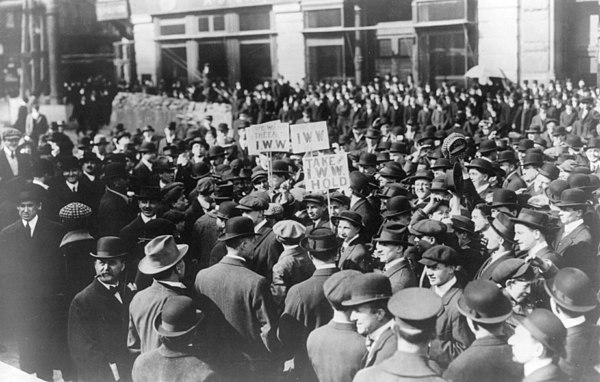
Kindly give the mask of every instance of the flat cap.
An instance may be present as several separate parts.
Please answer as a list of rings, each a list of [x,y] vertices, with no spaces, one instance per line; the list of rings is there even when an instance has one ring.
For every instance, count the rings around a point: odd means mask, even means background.
[[[306,227],[300,223],[296,221],[292,220],[284,220],[276,223],[272,228],[274,233],[278,239],[286,239],[299,240],[304,237],[306,231]]]
[[[363,273],[355,270],[342,270],[332,275],[324,282],[323,287],[324,295],[335,310],[343,310],[345,309],[341,302],[351,299],[354,280]]]
[[[269,206],[269,202],[258,196],[253,194],[242,197],[244,198],[240,200],[239,204],[236,208],[241,210],[250,211],[263,211],[267,210]]]
[[[423,321],[435,318],[442,309],[443,305],[442,299],[430,289],[426,288],[410,287],[401,290],[395,293],[392,298],[388,301],[388,309],[394,316],[406,321]]]
[[[205,178],[199,179],[196,185],[196,189],[200,194],[204,195],[208,195],[213,192],[215,188],[215,184],[216,184],[214,179],[210,177]]]
[[[268,206],[267,210],[265,210],[264,215],[268,217],[269,216],[275,216],[282,215],[284,211],[283,207],[281,204],[277,203],[269,203]]]
[[[66,205],[60,209],[59,213],[59,217],[63,220],[72,220],[86,218],[90,217],[92,214],[92,209],[88,206],[82,203],[77,202],[73,202]]]
[[[496,283],[504,287],[507,280],[514,279],[534,280],[535,275],[533,267],[527,262],[521,259],[515,259],[508,259],[500,263],[495,269],[492,274],[492,280]]]
[[[7,127],[9,128],[4,128],[1,133],[1,137],[3,141],[7,140],[8,139],[16,138],[21,139],[22,135],[21,131],[17,130],[18,129]]]
[[[413,235],[422,236],[426,235],[429,236],[438,236],[443,235],[447,232],[447,228],[445,224],[435,220],[429,219],[425,219],[419,221],[411,226],[410,230]]]
[[[433,265],[440,263],[447,265],[458,265],[460,260],[457,252],[453,248],[443,245],[435,245],[424,252],[420,261],[418,262],[426,266]]]

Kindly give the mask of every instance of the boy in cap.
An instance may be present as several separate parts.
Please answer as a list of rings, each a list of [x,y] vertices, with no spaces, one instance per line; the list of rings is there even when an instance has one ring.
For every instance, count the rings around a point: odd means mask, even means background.
[[[70,305],[68,325],[69,348],[78,372],[78,376],[81,380],[93,382],[116,380],[116,376],[127,378],[131,370],[132,359],[123,340],[127,335],[127,314],[133,291],[128,287],[123,286],[125,266],[125,258],[128,254],[124,244],[120,238],[107,236],[100,238],[95,249],[89,255],[94,258],[95,279],[84,289],[77,294]]]
[[[390,381],[415,381],[438,382],[445,381],[429,365],[429,361],[426,356],[430,340],[435,336],[435,327],[436,317],[443,308],[443,304],[440,298],[431,291],[421,288],[407,288],[396,293],[388,302],[388,308],[395,318],[392,322],[392,328],[396,342],[395,352],[391,357],[379,364],[359,371],[353,382]]]
[[[524,365],[524,382],[558,381],[565,382],[569,379],[557,364],[557,360],[564,352],[564,346],[566,334],[566,329],[557,317],[549,311],[544,309],[536,309],[530,315],[523,319],[513,335],[509,338],[508,343],[512,348],[513,360]]]
[[[350,211],[342,211],[339,215],[332,218],[332,222],[336,225],[338,235],[343,241],[338,262],[339,269],[349,269],[368,270],[370,254],[363,236],[364,228],[361,217],[358,213]]]
[[[511,348],[507,343],[507,337],[504,333],[503,329],[505,321],[511,314],[511,305],[508,298],[504,296],[501,289],[491,281],[477,280],[471,282],[465,287],[463,295],[458,301],[458,311],[465,316],[469,327],[476,339],[469,347],[450,363],[449,367],[444,373],[444,378],[452,381],[473,382],[483,381],[494,382],[517,382],[521,380],[523,371],[522,366],[512,360]]]
[[[343,270],[330,276],[323,285],[324,294],[333,309],[333,317],[329,323],[314,330],[309,335],[307,341],[307,353],[319,382],[351,381],[356,373],[364,366],[367,354],[364,337],[357,333],[355,324],[350,319],[351,309],[342,305],[343,301],[350,299],[355,277],[362,275],[357,270]]]
[[[313,262],[310,259],[306,250],[299,245],[305,235],[306,229],[302,224],[292,220],[284,220],[276,223],[273,227],[273,231],[278,241],[282,244],[284,249],[279,258],[277,263],[273,266],[273,276],[271,286],[272,293],[277,303],[282,303],[290,287],[307,279],[314,273],[315,269]]]
[[[425,251],[419,262],[425,266],[425,274],[431,286],[431,290],[442,299],[444,308],[436,321],[436,338],[431,342],[430,355],[431,359],[437,362],[440,367],[444,369],[454,359],[472,343],[473,337],[468,327],[465,317],[459,313],[457,303],[463,292],[455,275],[459,260],[457,252],[453,249],[444,245],[436,245]]]
[[[377,365],[392,356],[397,349],[396,339],[392,329],[394,325],[393,317],[388,308],[388,301],[392,295],[391,285],[388,278],[383,275],[374,273],[367,273],[356,277],[350,299],[342,302],[343,306],[352,307],[351,320],[356,323],[358,333],[364,336],[368,352],[365,367]]]
[[[533,266],[529,263],[521,259],[507,259],[496,268],[492,274],[492,281],[502,288],[505,294],[509,299],[512,305],[512,311],[513,315],[507,319],[507,323],[513,330],[518,324],[520,319],[528,315],[534,307],[532,303],[532,290],[536,277]]]

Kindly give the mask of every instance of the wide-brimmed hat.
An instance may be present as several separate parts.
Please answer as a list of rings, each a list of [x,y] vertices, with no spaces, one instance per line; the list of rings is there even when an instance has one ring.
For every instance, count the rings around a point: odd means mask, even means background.
[[[170,296],[164,303],[161,313],[155,318],[154,327],[157,333],[164,337],[179,337],[191,332],[200,324],[204,317],[203,311],[195,309],[193,301],[190,297],[184,296]]]
[[[514,225],[513,221],[511,221],[509,216],[503,212],[499,212],[495,218],[488,218],[489,224],[492,229],[505,240],[512,244],[516,244],[516,241],[514,239],[515,232],[514,231]]]
[[[475,159],[474,159],[469,163],[464,166],[468,169],[469,169],[473,168],[483,173],[487,174],[491,176],[495,174],[494,169],[491,162],[485,159],[477,158]]]
[[[245,237],[258,236],[254,230],[254,225],[253,221],[249,218],[241,216],[236,216],[238,217],[233,217],[227,220],[224,233],[219,236],[218,239],[220,241],[227,241],[233,239]]]
[[[122,239],[118,237],[112,236],[106,236],[98,239],[96,246],[96,253],[88,253],[93,257],[97,259],[107,259],[122,258],[128,255],[128,252],[124,243]]]
[[[342,244],[343,240],[335,235],[335,233],[328,228],[324,227],[317,227],[308,232],[305,238],[301,240],[300,245],[301,247],[311,253],[323,253],[337,250]]]
[[[495,283],[485,280],[475,280],[468,283],[464,290],[463,295],[457,300],[457,307],[460,313],[465,316],[478,323],[487,324],[495,324],[503,322],[512,314],[512,307],[510,302],[499,287]]]
[[[392,290],[390,280],[385,275],[377,273],[367,273],[356,277],[353,281],[353,287],[350,299],[342,302],[342,305],[348,307],[361,305],[370,302],[389,299],[392,295]]]
[[[580,189],[566,189],[561,193],[560,200],[555,205],[560,208],[577,207],[583,207],[587,206],[587,196],[586,192]]]
[[[423,179],[430,181],[432,181],[434,178],[433,172],[429,170],[418,170],[415,174],[408,178],[406,179],[414,183],[416,180]]]
[[[398,223],[389,223],[384,226],[379,237],[373,239],[375,242],[397,244],[410,245],[414,245],[408,242],[407,239],[408,230],[406,226]]]
[[[494,189],[492,197],[492,201],[487,205],[491,208],[504,207],[508,207],[513,208],[518,207],[518,196],[514,191],[506,189]]]
[[[555,301],[558,305],[568,310],[581,313],[589,312],[594,309],[598,304],[598,300],[594,291],[590,280],[586,273],[581,270],[574,268],[562,268],[552,279],[545,282],[545,287],[546,291]]]
[[[170,268],[179,262],[187,252],[189,248],[189,246],[185,244],[176,244],[175,240],[172,235],[162,235],[153,239],[145,245],[144,249],[145,255],[140,261],[138,265],[139,272],[149,275],[157,274]]]
[[[540,230],[540,231],[544,232],[548,229],[549,218],[547,214],[529,209],[522,209],[516,218],[512,217],[508,218],[516,224],[522,224],[534,229]]]
[[[335,226],[336,225],[337,225],[340,220],[345,220],[362,229],[364,226],[362,220],[362,216],[356,212],[352,211],[343,211],[338,215],[334,216],[333,215],[331,219]]]

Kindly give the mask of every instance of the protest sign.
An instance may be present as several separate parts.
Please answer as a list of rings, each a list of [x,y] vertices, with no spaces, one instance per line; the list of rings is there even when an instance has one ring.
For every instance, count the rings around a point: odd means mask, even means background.
[[[340,188],[349,187],[349,171],[346,153],[341,154],[323,155],[303,158],[303,165],[305,176],[305,184],[306,190],[310,192],[317,191],[322,191],[335,188]]]
[[[290,125],[292,149],[292,153],[300,153],[312,151],[325,150],[330,148],[327,125],[325,121],[311,123]]]
[[[258,155],[259,153],[270,152],[285,152],[289,151],[290,145],[290,132],[288,123],[282,123],[278,121],[272,121],[258,125],[251,125],[247,130],[248,151],[250,155]]]

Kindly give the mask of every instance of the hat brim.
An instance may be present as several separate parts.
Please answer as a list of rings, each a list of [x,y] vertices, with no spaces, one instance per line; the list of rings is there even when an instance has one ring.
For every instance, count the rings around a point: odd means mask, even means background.
[[[384,239],[374,238],[373,241],[386,244],[385,243],[397,244],[409,246],[414,246],[415,244],[404,240],[400,240]]]
[[[432,259],[426,258],[421,258],[418,262],[426,266],[430,266],[438,264],[448,264],[446,263],[441,261],[437,261]]]
[[[530,222],[522,219],[510,217],[509,220],[513,221],[516,224],[521,224],[537,230],[544,231],[545,229],[545,227],[541,225]]]
[[[549,285],[554,280],[546,280],[544,283],[544,287],[548,295],[553,298],[558,305],[568,310],[580,313],[590,312],[596,308],[598,304],[596,303],[592,305],[586,305],[578,306],[580,305],[575,305],[565,300],[560,296],[553,292]]]
[[[115,254],[112,255],[107,253],[103,251],[98,251],[98,253],[94,253],[90,252],[89,255],[97,259],[114,259],[123,258],[127,256],[128,256],[128,252],[126,252],[120,253],[115,255]]]
[[[307,245],[308,243],[309,238],[306,237],[301,240],[299,244],[301,248],[305,249],[307,252],[312,253],[323,253],[332,251],[337,250],[341,247],[343,243],[343,239],[336,237],[337,244],[334,246],[327,248],[322,248],[317,250],[312,248]]]
[[[494,218],[489,217],[488,220],[489,226],[503,239],[514,245],[518,243],[515,240],[508,237],[503,233],[498,230],[493,224]]]
[[[556,207],[560,208],[577,207],[586,207],[589,205],[586,203],[561,203],[560,200],[555,203],[554,203]]]
[[[508,309],[508,313],[500,316],[494,317],[489,317],[485,318],[476,316],[471,313],[464,300],[464,296],[461,296],[457,302],[457,308],[460,313],[464,316],[469,318],[475,322],[485,324],[495,324],[503,322],[507,320],[512,314],[512,310],[509,304],[507,307]]]
[[[360,222],[359,222],[355,220],[340,216],[333,216],[332,215],[331,220],[334,225],[337,225],[340,220],[344,220],[349,222],[353,224],[358,226],[361,230],[365,228],[361,220]]]
[[[464,166],[468,169],[473,169],[480,170],[484,173],[488,175],[493,175],[495,174],[493,168],[491,169],[481,166],[477,165],[472,165],[468,164]]]
[[[397,216],[408,213],[411,213],[413,209],[411,208],[409,209],[396,212],[389,212],[387,211],[381,214],[384,218],[388,218]]]
[[[354,299],[352,298],[348,300],[341,302],[342,306],[353,307],[351,306],[356,306],[375,301],[386,300],[390,299],[392,295],[384,294],[386,295],[380,295],[376,296],[366,297]]]
[[[246,237],[253,237],[260,236],[260,234],[254,233],[250,233],[230,234],[224,233],[219,236],[217,240],[220,241],[226,241],[239,238]]]
[[[155,319],[154,324],[154,330],[159,334],[164,337],[179,337],[189,333],[196,329],[201,322],[204,318],[204,313],[200,311],[196,311],[196,321],[194,325],[187,329],[183,331],[179,331],[175,332],[166,330],[162,325],[162,314],[159,313]]]
[[[155,268],[149,265],[147,261],[147,256],[141,259],[138,265],[138,270],[142,273],[148,275],[152,275],[157,274],[170,268],[176,264],[185,256],[189,249],[189,246],[185,244],[177,244],[177,249],[179,253],[177,257],[169,264],[158,268]]]

